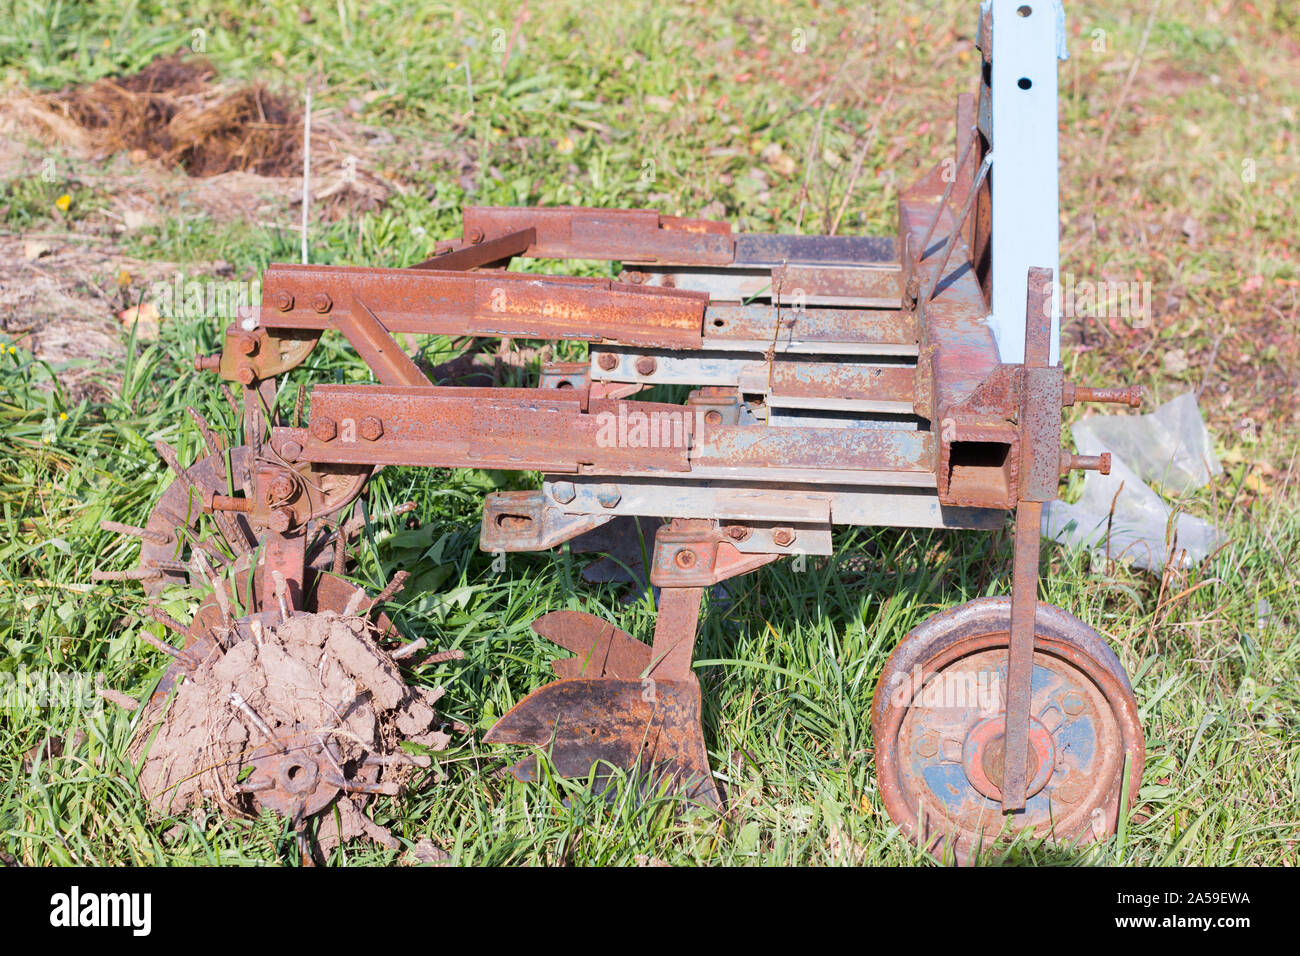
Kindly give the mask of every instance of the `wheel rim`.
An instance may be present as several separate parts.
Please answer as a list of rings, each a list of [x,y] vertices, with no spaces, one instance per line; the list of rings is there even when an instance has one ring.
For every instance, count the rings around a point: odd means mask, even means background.
[[[1098,661],[1075,641],[1039,633],[1036,637],[1032,687],[1028,800],[1025,809],[1004,817],[1000,804],[1001,751],[1009,627],[986,621],[980,628],[963,627],[949,639],[936,640],[917,629],[906,639],[928,643],[918,658],[900,646],[887,666],[874,708],[879,782],[886,810],[914,842],[941,857],[948,851],[959,862],[968,862],[978,850],[1020,832],[1062,843],[1086,843],[1115,831],[1127,754],[1131,762],[1131,797],[1135,797],[1142,770],[1142,739],[1135,700],[1116,663]],[[891,669],[902,656],[909,672],[901,682]],[[1085,630],[1083,623],[1052,609]]]

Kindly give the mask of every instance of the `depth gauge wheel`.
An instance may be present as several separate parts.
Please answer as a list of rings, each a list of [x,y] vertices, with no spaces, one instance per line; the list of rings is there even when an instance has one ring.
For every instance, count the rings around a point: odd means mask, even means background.
[[[1142,777],[1144,742],[1132,689],[1116,657],[1097,632],[1059,608],[1040,603],[1036,612],[1026,809],[1003,816],[1000,800],[1011,601],[1006,597],[972,601],[926,620],[905,637],[887,662],[873,700],[872,721],[879,786],[888,813],[910,839],[938,857],[968,864],[978,853],[1023,832],[1064,844],[1082,845],[1116,832],[1127,756],[1130,802],[1136,798]]]

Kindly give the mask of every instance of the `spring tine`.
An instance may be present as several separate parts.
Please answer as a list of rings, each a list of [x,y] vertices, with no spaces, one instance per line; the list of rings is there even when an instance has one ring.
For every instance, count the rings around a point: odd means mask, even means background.
[[[374,766],[401,765],[410,765],[423,768],[429,768],[432,762],[429,756],[424,754],[410,754],[400,751],[390,754],[370,754],[363,760],[363,764]]]
[[[104,531],[137,537],[161,545],[166,545],[171,543],[176,539],[168,533],[108,520],[101,520],[100,527]]]
[[[267,742],[274,743],[274,733],[262,718],[257,714],[240,694],[232,691],[228,699],[229,703],[248,718],[263,735]]]
[[[346,573],[346,559],[347,555],[346,546],[346,540],[343,535],[335,533],[333,563],[332,569],[334,574],[341,577]]]
[[[427,664],[433,664],[442,663],[455,660],[463,660],[466,656],[464,651],[459,649],[454,649],[433,654],[425,658],[422,663]]]
[[[188,574],[192,570],[191,565],[185,562],[173,560],[159,559],[153,559],[146,562],[146,567],[165,572],[172,572]]]
[[[341,778],[333,774],[324,774],[321,779],[330,785],[338,787],[349,792],[376,795],[397,796],[401,791],[400,784],[388,781],[374,784]]]
[[[293,424],[294,427],[301,427],[302,417],[305,402],[306,390],[305,384],[300,383],[298,387],[294,411]]]
[[[192,662],[184,652],[156,637],[148,631],[141,631],[141,638],[158,650],[184,665],[192,668]]]
[[[272,788],[276,785],[273,779],[269,778],[250,783],[237,783],[232,786],[233,792],[240,795],[261,792]]]
[[[282,572],[277,569],[271,569],[274,591],[279,607],[282,621],[290,619],[293,615],[290,603],[287,599],[289,591],[286,578]]]
[[[156,440],[155,445],[156,451],[172,471],[180,478],[186,481],[193,487],[194,483],[190,478],[186,469],[181,466],[179,462],[178,454],[172,446],[163,440]]]
[[[91,574],[91,581],[96,582],[107,582],[133,580],[148,580],[161,577],[162,573],[159,569],[152,567],[147,568],[137,568],[121,571],[94,569]]]
[[[409,513],[416,509],[416,502],[408,501],[389,510],[375,515],[371,519],[372,523]],[[365,516],[357,516],[348,520],[342,527],[341,533],[343,537],[349,539],[357,535],[365,525]]]
[[[198,410],[191,406],[187,406],[187,411],[200,431],[210,455],[215,456],[222,454],[224,450],[218,437],[213,431],[205,418]]]
[[[394,575],[387,586],[370,602],[368,609],[388,602],[404,588],[406,582],[410,577],[410,573],[405,570],[399,570]]]
[[[402,660],[416,653],[427,646],[427,641],[423,638],[418,638],[391,652],[390,655],[394,661]]]
[[[213,590],[213,595],[221,614],[223,623],[227,628],[233,625],[233,615],[229,597],[222,582],[213,569],[207,558],[205,551],[195,551],[195,563],[199,570],[208,581]]]
[[[173,631],[183,636],[187,635],[188,629],[186,626],[157,607],[151,606],[145,610],[146,615]]]
[[[224,395],[238,418],[242,413],[241,405],[228,385],[223,382],[220,387]]]

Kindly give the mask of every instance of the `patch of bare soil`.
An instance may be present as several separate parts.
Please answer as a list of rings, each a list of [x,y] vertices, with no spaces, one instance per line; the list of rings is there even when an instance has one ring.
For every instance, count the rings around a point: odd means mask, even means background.
[[[361,812],[369,793],[393,794],[415,781],[419,767],[429,767],[429,757],[406,754],[397,744],[406,740],[434,752],[446,748],[450,737],[440,730],[434,706],[443,692],[406,684],[394,659],[375,642],[373,626],[363,618],[326,613],[297,615],[273,629],[259,629],[195,667],[169,703],[150,706],[133,742],[130,756],[136,764],[143,757],[138,786],[157,812],[170,815],[210,800],[229,815],[252,816],[267,808],[300,821],[319,814],[318,842],[323,850],[355,837],[367,837],[392,848],[399,845],[389,832]]]
[[[142,261],[124,256],[111,241],[91,236],[42,237],[39,233],[24,239],[0,236],[0,330],[54,370],[74,403],[86,398],[99,401],[120,385],[120,379],[105,370],[122,350],[122,330],[115,314],[131,305],[132,289],[153,280],[169,280],[176,268],[173,264]]]

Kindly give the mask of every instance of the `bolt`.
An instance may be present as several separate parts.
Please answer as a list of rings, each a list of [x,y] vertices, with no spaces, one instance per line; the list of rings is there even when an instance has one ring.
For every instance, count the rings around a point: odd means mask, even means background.
[[[219,370],[221,359],[221,353],[209,355],[196,355],[194,361],[194,367],[196,371],[215,371]]]
[[[621,493],[616,485],[610,484],[605,484],[598,487],[596,494],[597,500],[602,507],[609,509],[615,508],[621,502]]]
[[[603,353],[599,355],[597,362],[600,368],[607,371],[613,370],[618,365],[618,357],[612,353]]]
[[[329,295],[323,292],[314,295],[312,299],[312,306],[317,313],[324,314],[329,312],[332,308],[332,301]]]
[[[298,461],[301,456],[303,450],[301,444],[292,440],[287,440],[281,445],[280,452],[281,456],[286,460],[292,462]]]
[[[656,359],[650,356],[641,356],[636,361],[635,366],[637,373],[643,376],[648,376],[654,374],[657,368],[657,364]]]
[[[696,564],[698,557],[695,551],[688,548],[684,548],[676,552],[674,558],[674,562],[679,568],[688,569],[692,567]]]
[[[705,423],[712,425],[717,425],[721,424],[723,419],[720,411],[716,410],[711,410],[705,413],[704,418]]]
[[[1076,716],[1081,713],[1084,707],[1084,701],[1081,695],[1074,692],[1070,692],[1064,696],[1061,702],[1063,710],[1070,716]]]
[[[325,442],[333,440],[337,433],[337,426],[333,419],[325,416],[321,416],[313,419],[310,426],[310,431],[313,437],[320,441]]]
[[[576,496],[576,490],[572,482],[564,481],[556,482],[551,485],[551,493],[554,500],[561,504],[567,504],[573,501]]]
[[[926,733],[917,741],[916,748],[919,755],[926,758],[933,757],[938,751],[938,741],[932,733]]]
[[[477,244],[482,242],[484,238],[484,234],[482,229],[478,227],[472,227],[465,233],[466,237],[471,244]]]
[[[246,386],[251,386],[257,377],[255,371],[251,365],[247,363],[241,363],[236,370],[236,376],[238,381]]]
[[[294,296],[286,290],[281,290],[276,294],[275,303],[279,311],[283,312],[287,312],[292,310],[294,306]]]
[[[268,501],[285,501],[290,499],[296,491],[296,484],[290,474],[282,471],[271,480],[268,487]]]
[[[380,438],[383,434],[383,426],[381,420],[372,416],[367,416],[360,421],[359,426],[359,432],[362,438],[368,441],[374,441]]]
[[[743,541],[748,539],[752,533],[748,527],[741,525],[733,525],[726,528],[725,532],[730,539],[737,541]]]
[[[250,513],[253,509],[253,501],[246,498],[214,494],[207,503],[206,510],[211,511]]]
[[[251,355],[257,350],[258,344],[257,338],[253,333],[244,332],[234,336],[234,345],[239,353],[245,355]]]
[[[271,513],[268,525],[269,529],[277,533],[283,534],[289,530],[293,524],[293,512],[288,508],[276,508]]]
[[[646,282],[647,278],[645,273],[637,271],[630,271],[628,275],[629,281],[632,284],[642,284]]]
[[[790,546],[795,540],[796,536],[792,528],[778,528],[773,531],[772,536],[774,542],[777,546],[784,547]]]

